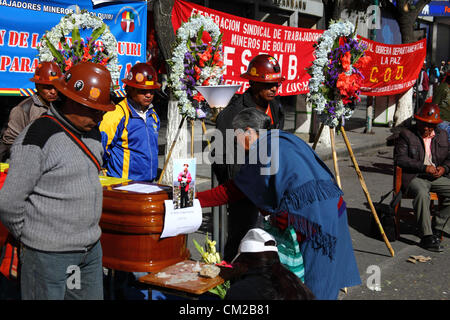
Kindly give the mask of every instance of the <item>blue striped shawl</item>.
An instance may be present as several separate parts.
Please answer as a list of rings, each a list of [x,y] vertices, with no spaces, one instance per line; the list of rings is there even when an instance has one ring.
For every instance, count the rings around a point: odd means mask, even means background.
[[[262,133],[257,141],[252,144],[249,153],[258,152],[256,164],[245,164],[233,181],[237,186],[259,209],[274,214],[287,212],[289,224],[294,226],[295,230],[301,233],[311,240],[315,249],[321,249],[323,254],[329,256],[332,261],[335,253],[339,214],[336,203],[343,194],[342,190],[337,185],[333,175],[329,169],[311,148],[303,140],[292,134],[277,130],[271,130],[266,133]],[[271,175],[261,174],[261,169],[266,169],[271,167],[279,169]]]

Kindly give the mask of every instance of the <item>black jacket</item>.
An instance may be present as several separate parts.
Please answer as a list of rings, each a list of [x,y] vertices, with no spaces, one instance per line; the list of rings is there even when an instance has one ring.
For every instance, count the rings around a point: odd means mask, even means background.
[[[258,269],[252,269],[240,277],[237,281],[232,282],[232,284],[228,290],[225,299],[228,300],[272,300],[276,297],[276,292],[270,279],[270,276],[265,271]]]

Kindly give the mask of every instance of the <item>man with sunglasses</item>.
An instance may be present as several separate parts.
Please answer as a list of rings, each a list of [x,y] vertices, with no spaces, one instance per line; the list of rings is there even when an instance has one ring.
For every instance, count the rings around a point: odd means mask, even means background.
[[[48,111],[50,104],[58,99],[58,92],[51,82],[55,79],[62,77],[62,73],[58,65],[54,62],[40,62],[36,68],[34,76],[29,80],[35,83],[36,93],[24,100],[12,109],[9,116],[9,120],[6,128],[0,140],[0,162],[5,161],[9,158],[9,151],[15,139],[24,128],[33,121]]]
[[[249,80],[249,88],[241,95],[235,95],[226,108],[219,113],[216,120],[216,127],[222,134],[224,141],[224,148],[223,153],[216,149],[215,159],[223,159],[222,163],[213,163],[212,167],[220,185],[224,183],[235,176],[243,164],[238,164],[236,157],[232,163],[226,163],[226,154],[231,152],[230,150],[236,151],[236,145],[235,141],[227,141],[226,136],[227,130],[233,130],[232,123],[234,117],[241,111],[247,108],[255,108],[263,113],[267,114],[271,119],[271,125],[270,129],[283,129],[284,125],[284,114],[282,106],[277,95],[278,89],[281,82],[285,80],[281,73],[281,69],[277,60],[273,57],[267,54],[261,54],[254,57],[249,63],[247,71],[240,76],[243,78]],[[257,227],[258,219],[258,210],[249,200],[245,199],[228,205],[228,236],[225,247],[224,257],[227,262],[236,255],[241,240],[250,228]]]
[[[103,152],[98,124],[105,112],[115,109],[110,99],[111,81],[110,72],[102,65],[89,62],[80,62],[67,71],[63,78],[51,81],[61,95],[61,99],[51,104],[48,113],[37,119],[20,133],[12,146],[10,166],[5,182],[0,192],[0,219],[14,238],[21,242],[20,257],[20,274],[21,298],[27,300],[60,300],[64,299],[97,300],[103,299],[103,279],[100,219],[102,211],[103,190],[98,177],[101,167]]]
[[[156,179],[158,170],[158,136],[160,125],[160,120],[152,105],[156,90],[160,89],[161,85],[157,80],[157,74],[154,68],[146,63],[137,63],[130,70],[126,78],[122,80],[125,84],[126,98],[116,105],[115,111],[106,113],[100,125],[100,129],[102,136],[102,142],[105,150],[104,161],[104,167],[108,176],[140,181],[152,181]]]

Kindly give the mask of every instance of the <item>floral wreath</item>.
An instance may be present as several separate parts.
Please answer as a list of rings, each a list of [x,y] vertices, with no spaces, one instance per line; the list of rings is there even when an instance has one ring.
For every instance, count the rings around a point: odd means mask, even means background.
[[[175,45],[172,52],[172,57],[167,61],[171,67],[171,72],[168,80],[168,84],[178,102],[179,111],[181,115],[185,116],[192,119],[203,118],[207,116],[200,106],[200,102],[205,99],[195,88],[195,86],[202,85],[220,85],[223,81],[223,75],[224,69],[222,49],[222,34],[218,26],[211,18],[200,15],[197,15],[192,17],[177,30]],[[211,38],[209,43],[202,42],[203,32],[208,32]]]
[[[361,84],[364,77],[359,70],[362,67],[370,61],[370,57],[364,55],[364,51],[368,48],[364,43],[360,43],[356,37],[356,28],[350,21],[342,21],[334,22],[333,20],[330,26],[322,35],[314,45],[315,51],[315,59],[308,71],[311,76],[309,83],[309,91],[307,99],[319,116],[319,119],[322,123],[331,127],[336,127],[342,122],[351,117],[353,113],[355,103],[360,101],[359,97]]]
[[[104,23],[102,19],[87,12],[87,10],[82,10],[79,12],[71,13],[63,17],[60,22],[44,35],[41,40],[38,48],[40,61],[55,61],[59,66],[63,72],[67,71],[71,66],[79,62],[89,61],[103,65],[109,70],[114,84],[118,82],[120,75],[120,69],[118,65],[117,40],[111,32],[108,26]],[[86,37],[86,42],[80,35],[80,29],[93,29],[91,37]],[[66,36],[72,34],[72,43],[68,44]],[[97,41],[101,36],[102,41]],[[61,49],[57,49],[61,43]]]

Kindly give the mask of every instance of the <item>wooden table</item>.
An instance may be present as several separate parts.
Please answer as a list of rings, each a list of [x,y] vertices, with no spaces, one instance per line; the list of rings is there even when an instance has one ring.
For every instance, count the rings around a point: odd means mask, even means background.
[[[183,261],[165,268],[156,273],[151,273],[140,278],[139,281],[149,286],[149,299],[151,299],[151,289],[153,288],[159,291],[163,291],[172,294],[196,299],[200,295],[221,284],[224,283],[224,279],[219,276],[212,278],[208,278],[200,276],[193,269],[197,263],[196,261],[188,260]],[[202,267],[206,264],[200,262],[200,267]]]

